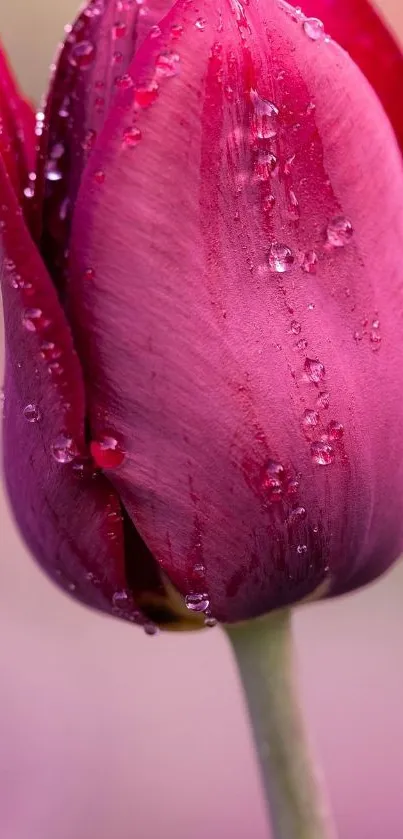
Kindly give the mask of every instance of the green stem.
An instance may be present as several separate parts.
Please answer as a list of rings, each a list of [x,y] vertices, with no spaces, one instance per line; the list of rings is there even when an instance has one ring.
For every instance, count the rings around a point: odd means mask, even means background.
[[[309,747],[294,678],[291,614],[289,610],[280,610],[260,619],[240,624],[225,627],[234,650],[246,697],[262,771],[263,781],[272,821],[273,839],[334,839],[335,834],[323,802],[322,793]]]

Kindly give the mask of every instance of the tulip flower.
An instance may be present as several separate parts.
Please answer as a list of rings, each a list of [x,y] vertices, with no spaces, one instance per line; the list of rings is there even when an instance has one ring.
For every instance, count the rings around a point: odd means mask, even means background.
[[[307,0],[311,18],[281,0],[187,0],[151,2],[150,11],[131,0],[90,0],[69,31],[60,52],[46,104],[37,119],[38,156],[21,196],[24,146],[18,128],[7,129],[22,143],[21,157],[3,154],[0,178],[6,344],[5,465],[11,504],[28,545],[53,579],[85,603],[154,630],[155,626],[187,627],[249,620],[313,597],[339,595],[373,580],[396,560],[403,545],[403,373],[400,336],[403,299],[403,196],[401,91],[403,59],[388,32],[366,2]],[[18,119],[22,105],[2,65],[3,86],[11,91],[5,114]],[[330,37],[335,34],[350,56]]]

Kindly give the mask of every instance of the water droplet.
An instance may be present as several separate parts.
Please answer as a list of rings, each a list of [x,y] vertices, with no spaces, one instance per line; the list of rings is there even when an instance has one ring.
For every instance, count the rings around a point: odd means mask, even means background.
[[[83,273],[83,280],[86,281],[93,281],[95,278],[96,274],[94,269],[92,268],[87,268]]]
[[[30,423],[35,423],[40,420],[41,416],[38,406],[34,403],[30,403],[24,408],[23,413],[24,418]]]
[[[301,267],[304,272],[314,274],[316,273],[318,258],[316,252],[313,250],[309,250],[303,254],[301,263]]]
[[[288,201],[289,205],[288,208],[288,213],[291,219],[295,221],[298,221],[300,217],[300,210],[298,198],[293,190],[290,190],[288,194]]]
[[[77,587],[75,583],[71,582],[69,582],[67,586],[68,590],[71,592],[75,592]]]
[[[314,17],[306,18],[303,22],[303,29],[308,38],[314,41],[321,40],[324,36],[324,26],[321,20]]]
[[[206,616],[204,623],[206,627],[215,627],[217,624],[217,619],[211,616]]]
[[[283,244],[277,242],[273,242],[268,253],[268,265],[271,272],[276,273],[283,273],[287,271],[292,267],[294,260],[292,253],[289,247]]]
[[[123,135],[123,146],[131,149],[136,147],[142,138],[142,134],[139,128],[135,126],[125,128]]]
[[[382,338],[378,331],[376,330],[372,330],[370,334],[370,341],[373,346],[371,347],[374,351],[379,349],[381,344]]]
[[[270,101],[261,97],[255,89],[251,89],[250,94],[250,98],[254,109],[251,126],[253,136],[258,139],[267,139],[274,138],[277,133],[277,120],[279,113],[278,108]]]
[[[137,108],[145,109],[150,106],[155,102],[157,98],[159,93],[159,89],[157,84],[153,84],[147,88],[140,88],[136,90],[134,98],[134,103]]]
[[[301,338],[296,344],[297,349],[300,350],[306,350],[308,346],[308,342],[306,338]]]
[[[135,85],[132,78],[129,74],[125,74],[116,78],[115,85],[117,88],[125,90],[130,89]]]
[[[85,40],[75,44],[72,49],[69,56],[69,61],[72,66],[82,69],[87,69],[93,62],[95,55],[95,46],[90,42]]]
[[[264,212],[267,213],[271,212],[273,210],[275,203],[275,198],[272,194],[265,196],[262,203]]]
[[[195,22],[195,27],[200,31],[204,31],[206,26],[207,22],[205,18],[199,17]]]
[[[173,24],[171,27],[171,35],[172,39],[179,39],[183,32],[183,26],[180,24]],[[159,30],[159,36],[161,33],[161,31],[159,27],[155,27]]]
[[[339,421],[332,420],[329,424],[327,428],[328,437],[330,441],[338,441],[343,437],[344,433],[344,427]]]
[[[330,394],[327,392],[320,392],[317,398],[316,403],[317,408],[322,409],[328,409],[330,404]]]
[[[306,553],[307,551],[307,545],[305,544],[299,544],[297,547],[297,553],[301,555]]]
[[[119,467],[124,461],[125,455],[124,451],[120,448],[118,441],[113,437],[109,436],[104,436],[99,440],[91,442],[90,449],[93,459],[98,467],[104,469],[113,469]]]
[[[162,76],[166,78],[174,77],[178,74],[180,66],[180,56],[174,52],[164,52],[159,55],[156,62],[156,72],[158,76]]]
[[[316,441],[311,444],[311,452],[312,460],[318,465],[329,465],[334,463],[335,458],[335,454],[333,446],[329,443],[324,441]]]
[[[194,565],[193,570],[195,574],[200,575],[204,575],[206,570],[205,566],[201,563],[198,563]]]
[[[281,501],[284,493],[285,470],[282,464],[273,460],[269,460],[265,466],[262,475],[262,489],[270,502],[277,501]]]
[[[128,599],[128,593],[124,590],[119,590],[121,591],[117,591],[113,594],[112,601],[114,607],[119,607],[123,606],[127,603]]]
[[[325,375],[325,367],[319,360],[315,359],[306,358],[304,366],[304,369],[308,377],[312,382],[317,383],[324,379]]]
[[[270,151],[260,151],[257,156],[254,167],[254,173],[256,180],[264,182],[268,180],[276,167],[278,162],[276,155]]]
[[[47,327],[50,322],[45,318],[41,309],[39,308],[26,308],[23,314],[22,321],[23,325],[28,331],[33,332],[37,332]]]
[[[90,151],[93,149],[97,135],[95,130],[91,129],[89,129],[86,134],[84,139],[82,143],[82,147],[84,151]]]
[[[149,636],[153,636],[157,635],[159,631],[157,626],[155,624],[151,623],[144,623],[143,627],[145,634]]]
[[[122,52],[117,50],[113,54],[113,64],[118,65],[122,63],[123,61],[123,54]]]
[[[118,21],[114,24],[113,29],[113,37],[117,40],[124,38],[127,32],[127,27],[126,23]]]
[[[104,170],[97,170],[94,174],[94,179],[98,184],[102,185],[105,181],[105,174]]]
[[[291,323],[290,327],[291,331],[294,335],[296,335],[300,334],[301,330],[301,325],[298,321],[294,320]]]
[[[48,160],[46,163],[44,172],[46,180],[50,182],[57,182],[61,180],[63,176],[63,174],[59,167],[57,160]]]
[[[327,242],[330,247],[337,248],[343,247],[349,243],[353,235],[353,228],[351,223],[345,216],[339,216],[332,219],[328,225],[326,231]]]
[[[297,523],[306,519],[307,513],[306,508],[302,506],[295,506],[291,511],[288,517],[288,524],[299,524]]]
[[[74,460],[78,453],[77,447],[72,437],[63,433],[56,438],[56,439],[52,445],[51,449],[53,457],[58,463],[63,464],[71,463]]]
[[[205,612],[209,607],[209,596],[205,593],[199,593],[197,594],[190,594],[185,597],[185,602],[186,606],[190,611],[201,612]]]
[[[319,422],[319,416],[318,412],[310,409],[305,409],[303,416],[303,423],[305,427],[309,428],[316,427]]]
[[[48,341],[42,341],[40,348],[40,353],[42,358],[47,362],[51,361],[56,360],[61,357],[62,353],[60,349],[52,342]]]

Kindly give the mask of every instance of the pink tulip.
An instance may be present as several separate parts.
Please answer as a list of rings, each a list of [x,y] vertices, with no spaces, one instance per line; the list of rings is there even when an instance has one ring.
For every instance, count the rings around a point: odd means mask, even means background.
[[[28,545],[51,577],[85,603],[148,627],[246,619],[311,596],[340,594],[372,580],[392,564],[403,547],[403,370],[401,348],[403,297],[403,171],[396,136],[403,141],[403,57],[375,13],[362,0],[307,0],[308,11],[322,16],[327,27],[278,0],[187,0],[150,2],[150,11],[130,0],[91,0],[67,35],[37,134],[42,133],[35,177],[21,181],[31,148],[18,129],[25,109],[1,64],[1,85],[11,91],[9,103],[0,99],[6,120],[15,119],[6,137],[19,139],[19,157],[0,146],[1,234],[4,252],[3,289],[6,330],[5,473],[12,505]],[[358,61],[382,99],[396,135],[374,91],[354,61]],[[351,58],[324,34],[326,29],[350,50]]]

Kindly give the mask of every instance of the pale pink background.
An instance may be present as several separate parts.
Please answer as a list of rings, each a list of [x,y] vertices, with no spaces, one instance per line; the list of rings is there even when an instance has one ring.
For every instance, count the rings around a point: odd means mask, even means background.
[[[10,518],[4,498],[0,496],[0,839],[257,839],[267,839],[268,833],[245,713],[234,667],[224,638],[219,630],[210,630],[199,636],[145,638],[140,631],[86,611],[55,590],[36,568],[21,543]],[[403,567],[361,595],[334,603],[306,608],[297,613],[296,624],[303,697],[310,728],[325,769],[341,839],[403,839],[402,779],[403,775]],[[37,95],[54,45],[75,5],[74,0],[4,0],[0,13],[0,28],[30,95]],[[399,0],[388,0],[389,11],[396,23]]]

